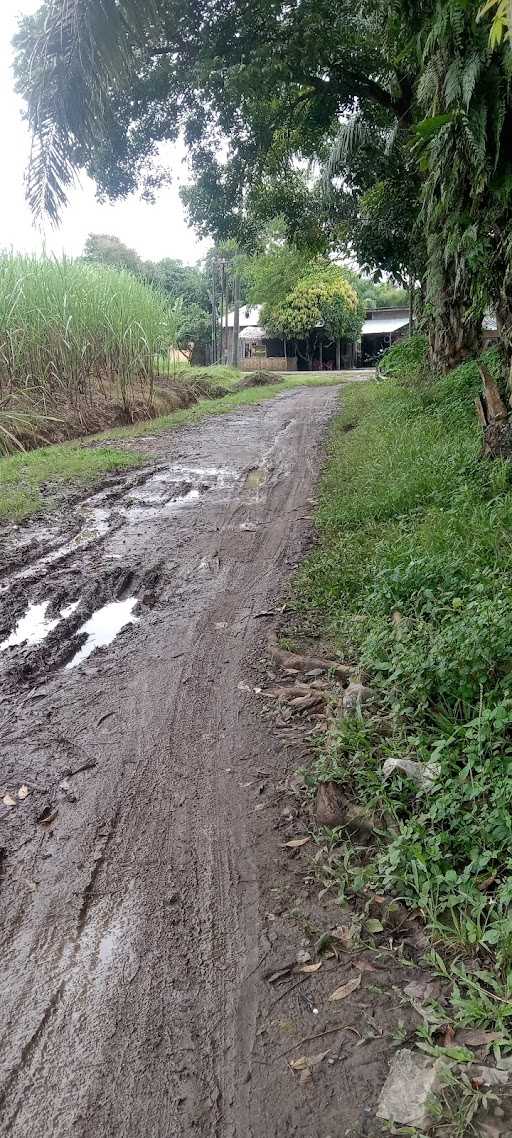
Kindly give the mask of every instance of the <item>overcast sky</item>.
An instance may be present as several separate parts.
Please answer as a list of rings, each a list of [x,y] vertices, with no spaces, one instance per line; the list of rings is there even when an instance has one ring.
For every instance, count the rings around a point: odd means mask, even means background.
[[[154,206],[141,201],[134,195],[115,204],[99,204],[95,199],[94,182],[82,175],[80,186],[72,191],[69,205],[58,230],[48,229],[46,236],[46,248],[59,256],[63,251],[69,255],[79,255],[89,232],[114,234],[145,258],[154,260],[167,256],[177,257],[190,264],[204,254],[208,243],[198,241],[192,229],[187,227],[178,191],[178,180],[185,177],[180,148],[169,146],[163,153],[169,156],[169,165],[176,170],[174,183],[160,192]],[[19,13],[29,13],[38,7],[38,0],[0,0],[0,152],[2,156],[3,171],[0,180],[0,249],[12,248],[22,252],[42,251],[42,237],[32,226],[30,213],[24,199],[23,175],[29,151],[29,135],[21,116],[22,103],[15,94],[11,66],[12,53],[11,42]]]

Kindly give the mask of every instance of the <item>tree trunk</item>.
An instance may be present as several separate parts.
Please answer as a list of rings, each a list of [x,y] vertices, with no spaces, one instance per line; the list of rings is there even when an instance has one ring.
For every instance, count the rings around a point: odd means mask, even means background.
[[[235,273],[234,280],[234,299],[233,297],[234,309],[233,336],[232,357],[232,366],[237,369],[239,365],[239,341],[240,293],[240,278],[238,273]]]
[[[413,336],[414,328],[414,280],[411,275],[409,283],[409,337]]]
[[[335,346],[336,356],[335,365],[337,371],[341,370],[341,342],[340,337],[336,338]]]
[[[498,342],[505,358],[507,374],[507,380],[509,391],[512,392],[512,285],[509,289],[502,287],[496,299],[496,314]],[[512,393],[509,400],[512,402]]]
[[[469,357],[477,355],[481,349],[482,331],[482,320],[467,317],[467,307],[462,300],[447,294],[443,299],[442,309],[435,314],[431,320],[429,334],[429,352],[431,365],[435,371],[445,373],[456,367]]]
[[[320,370],[323,370],[323,343],[321,339],[319,341],[318,347],[318,351]]]
[[[230,361],[230,284],[228,276],[228,272],[225,275],[225,330],[223,363],[228,364]]]

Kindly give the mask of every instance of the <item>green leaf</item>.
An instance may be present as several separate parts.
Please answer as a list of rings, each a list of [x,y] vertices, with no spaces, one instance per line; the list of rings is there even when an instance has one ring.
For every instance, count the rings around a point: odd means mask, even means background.
[[[448,112],[439,115],[424,119],[415,126],[416,133],[422,139],[434,137],[442,127],[453,121],[454,116],[454,112]]]

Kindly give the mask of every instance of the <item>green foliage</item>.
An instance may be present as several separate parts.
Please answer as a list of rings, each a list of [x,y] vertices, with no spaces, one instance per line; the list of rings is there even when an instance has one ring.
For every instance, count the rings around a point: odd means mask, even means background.
[[[94,234],[90,233],[86,241],[83,253],[83,260],[106,265],[118,269],[126,269],[138,276],[142,275],[142,262],[136,251],[128,247],[116,236],[107,234]]]
[[[383,283],[372,285],[371,294],[375,301],[375,306],[377,309],[381,308],[401,306],[407,306],[409,303],[409,292],[402,288],[395,286],[391,283]]]
[[[311,259],[304,253],[288,245],[281,244],[264,253],[251,257],[247,257],[244,262],[244,269],[248,282],[248,299],[250,303],[267,305],[271,307],[283,301],[299,282],[305,273]]]
[[[208,278],[207,273],[202,271],[200,267],[185,265],[179,260],[171,258],[164,258],[157,262],[145,262],[142,266],[142,274],[147,281],[162,290],[173,302],[182,296],[188,311],[194,306],[204,311],[209,310]]]
[[[470,361],[442,380],[425,388],[405,388],[392,382],[353,390],[344,401],[344,411],[331,438],[330,459],[323,482],[319,517],[321,543],[304,568],[299,581],[299,600],[316,611],[337,641],[342,658],[358,657],[378,700],[375,720],[343,719],[332,734],[318,765],[317,778],[335,778],[379,813],[383,811],[394,820],[394,830],[365,869],[364,880],[379,890],[395,892],[422,911],[436,938],[495,953],[499,966],[508,968],[512,959],[512,664],[512,558],[508,536],[512,522],[512,473],[506,461],[479,462],[481,439],[472,401],[481,386],[476,363]],[[440,764],[433,794],[421,795],[408,777],[397,773],[384,785],[381,770],[387,756]],[[496,351],[487,352],[486,364],[497,374],[501,365]],[[347,435],[342,427],[348,420],[357,427]],[[383,716],[388,727],[384,736],[379,729]]]
[[[211,324],[208,272],[197,266],[186,266],[178,259],[165,258],[157,262],[143,262],[135,250],[129,248],[114,235],[90,234],[84,246],[83,260],[120,269],[124,269],[164,293],[172,302],[183,301],[185,308],[179,344],[185,344],[192,341],[196,344],[210,342]]]
[[[262,314],[262,322],[269,331],[292,339],[305,337],[314,329],[321,327],[329,337],[355,340],[359,334],[364,317],[364,306],[354,288],[348,282],[342,271],[333,266],[323,267],[319,270],[312,266],[309,271],[282,301],[265,307]]]
[[[128,414],[133,403],[144,399],[150,405],[159,361],[175,338],[189,339],[189,317],[180,300],[180,319],[176,328],[176,314],[164,295],[129,272],[86,261],[51,260],[5,255],[0,258],[0,453],[13,449],[20,438],[32,444],[55,437],[56,431],[46,429],[64,414],[63,433],[65,438],[66,421],[73,418],[72,408],[86,407],[90,422],[96,403],[118,402]]]
[[[169,306],[161,293],[138,280],[129,272],[82,262],[47,260],[5,254],[0,260],[0,390],[45,388],[50,391],[58,386],[72,393],[86,390],[93,379],[104,376],[126,388],[132,378],[141,374],[152,375],[154,354],[167,346],[169,331]]]
[[[415,384],[425,377],[428,349],[428,344],[425,335],[418,334],[400,341],[385,352],[380,362],[379,370],[382,375],[396,379],[402,383]]]
[[[510,40],[512,36],[512,18],[509,0],[487,0],[480,9],[477,17],[481,19],[490,12],[493,12],[489,36],[489,43],[492,49],[499,46],[503,40]]]

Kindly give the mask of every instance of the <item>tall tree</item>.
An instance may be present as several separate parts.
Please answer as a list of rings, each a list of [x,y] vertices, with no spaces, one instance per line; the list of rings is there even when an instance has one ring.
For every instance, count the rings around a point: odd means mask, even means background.
[[[106,234],[95,234],[91,233],[86,240],[82,256],[84,260],[110,265],[116,268],[124,268],[138,276],[142,275],[142,261],[136,251],[128,247],[117,236]]]

